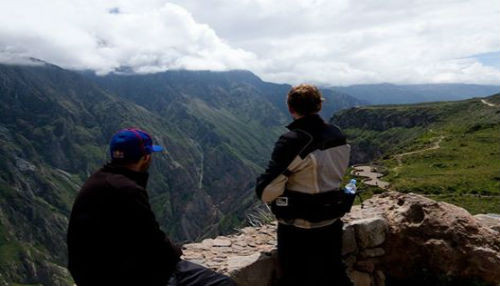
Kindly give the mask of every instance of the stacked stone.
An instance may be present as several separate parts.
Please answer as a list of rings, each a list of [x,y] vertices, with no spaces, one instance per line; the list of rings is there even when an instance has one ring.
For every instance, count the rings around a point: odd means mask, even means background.
[[[247,227],[240,230],[238,234],[226,236],[220,236],[214,239],[206,239],[199,243],[188,244],[184,246],[184,259],[203,265],[214,270],[231,276],[241,285],[272,285],[275,280],[277,267],[276,258],[276,223],[257,227]],[[385,254],[383,247],[388,226],[386,220],[379,216],[371,218],[359,219],[348,218],[344,228],[342,253],[347,267],[348,274],[356,286],[380,286],[385,285],[385,276],[379,267],[379,258]]]
[[[247,267],[251,266],[255,269],[257,261],[266,260],[273,257],[273,251],[276,246],[276,222],[258,227],[246,227],[240,230],[237,234],[226,236],[220,236],[213,239],[205,239],[199,243],[195,243],[184,245],[183,250],[183,258],[190,261],[200,264],[219,272],[233,276],[235,276]],[[274,261],[269,261],[270,265],[267,267],[272,271],[274,268]],[[268,277],[263,277],[263,279],[271,279]]]
[[[347,272],[353,282],[357,286],[385,286],[385,274],[380,268],[380,259],[385,253],[383,246],[385,240],[388,227],[387,221],[381,217],[377,216],[372,218],[354,220],[346,223],[344,226],[343,239],[343,247],[342,254],[344,257],[344,261],[347,267]]]
[[[433,275],[447,275],[451,277],[468,278],[473,277],[492,285],[500,285],[500,215],[493,214],[472,216],[463,209],[446,203],[433,201],[420,195],[386,192],[365,201],[364,208],[354,207],[351,212],[342,218],[344,222],[343,245],[342,254],[347,268],[347,272],[356,286],[384,286],[386,275],[392,279],[400,279],[416,277],[423,266]],[[230,275],[242,286],[248,285],[271,286],[275,280],[277,271],[276,249],[276,223],[254,228],[248,227],[233,235],[203,240],[202,242],[184,245],[184,259],[199,263],[219,272]]]

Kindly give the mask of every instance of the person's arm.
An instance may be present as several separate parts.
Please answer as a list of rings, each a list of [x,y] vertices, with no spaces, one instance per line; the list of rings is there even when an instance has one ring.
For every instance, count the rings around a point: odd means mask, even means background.
[[[136,257],[140,257],[141,261],[133,262],[152,268],[150,270],[167,279],[174,270],[177,263],[180,259],[182,252],[180,248],[172,243],[160,228],[152,211],[149,202],[146,190],[139,188],[131,188],[126,191],[127,195],[124,205],[124,209],[130,230],[138,245],[134,246],[141,253],[135,253]]]
[[[289,166],[297,156],[312,139],[297,132],[291,131],[281,136],[276,143],[270,160],[264,173],[257,178],[256,191],[257,197],[267,203],[271,202],[282,194],[283,194],[288,178],[289,173],[288,168]]]

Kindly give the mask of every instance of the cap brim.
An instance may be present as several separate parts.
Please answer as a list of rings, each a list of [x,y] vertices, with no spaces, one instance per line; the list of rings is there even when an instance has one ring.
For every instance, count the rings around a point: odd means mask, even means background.
[[[157,145],[153,145],[152,148],[152,152],[159,152],[164,150],[165,149],[161,146]]]

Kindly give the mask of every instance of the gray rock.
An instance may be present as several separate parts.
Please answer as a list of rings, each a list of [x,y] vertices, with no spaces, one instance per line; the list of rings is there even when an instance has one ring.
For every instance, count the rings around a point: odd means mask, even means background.
[[[385,255],[385,250],[382,248],[372,248],[370,249],[366,249],[361,252],[361,256],[365,258],[378,257]]]
[[[227,239],[219,238],[217,238],[212,241],[212,245],[215,247],[230,247],[232,243],[231,240]]]
[[[30,171],[34,171],[37,169],[36,166],[29,162],[21,158],[16,158],[16,165],[18,169],[22,172]]]
[[[342,255],[344,256],[348,254],[355,253],[356,253],[358,248],[357,246],[354,227],[352,225],[348,224],[343,226],[343,236]]]
[[[351,279],[355,286],[371,286],[371,282],[372,282],[371,276],[367,273],[362,272],[358,271],[352,271],[349,275]]]
[[[375,269],[375,265],[374,261],[370,260],[364,260],[360,261],[357,261],[354,268],[360,271],[368,273],[372,273]]]
[[[351,222],[355,229],[359,244],[359,248],[370,248],[378,246],[382,244],[385,240],[386,234],[388,227],[388,223],[384,218],[380,217],[374,217],[372,218],[362,219]]]
[[[277,252],[272,252],[270,253],[256,253],[252,255],[244,257],[242,256],[238,256],[230,257],[228,261],[229,274],[238,285],[251,285],[268,286],[272,285],[275,276],[277,263],[276,258]]]
[[[385,286],[386,277],[384,273],[382,271],[378,270],[375,273],[374,277],[375,279],[375,286]]]
[[[233,256],[228,258],[228,264],[227,262],[229,272],[231,272],[235,270],[247,267],[252,264],[259,260],[259,259],[261,255],[260,253],[253,253],[255,254],[244,256]]]

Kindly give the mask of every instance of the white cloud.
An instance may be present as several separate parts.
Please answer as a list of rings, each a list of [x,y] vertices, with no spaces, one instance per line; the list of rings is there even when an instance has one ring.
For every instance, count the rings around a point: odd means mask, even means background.
[[[232,48],[221,39],[216,34],[208,25],[197,23],[187,10],[176,4],[158,1],[76,1],[54,0],[45,2],[20,0],[0,3],[0,49],[34,57],[72,69],[94,69],[101,73],[106,73],[122,67],[132,68],[137,72],[150,72],[181,68],[192,69],[209,69],[222,70],[232,68],[246,68],[246,62],[256,58],[252,53],[239,49]]]
[[[269,80],[287,82],[313,81],[329,84],[345,84],[377,82],[415,83],[456,81],[500,84],[500,71],[473,60],[456,64],[456,60],[476,54],[500,50],[500,2],[489,0],[390,0],[386,1],[366,0],[248,0],[244,1],[218,0],[216,4],[193,0],[174,0],[190,10],[198,21],[207,23],[233,46],[243,48],[256,54],[263,65],[257,68],[258,74]]]
[[[151,72],[180,68],[221,70],[239,68],[252,70],[267,80],[294,83],[306,81],[332,85],[362,83],[390,82],[399,83],[460,82],[499,84],[500,70],[482,63],[471,55],[500,51],[500,2],[491,0],[387,0],[382,2],[373,0],[213,0],[146,0],[102,1],[54,0],[42,2],[38,1],[17,0],[10,3],[0,2],[0,61],[11,59],[13,54],[30,55],[69,68],[89,68],[104,73],[123,67],[130,67],[139,72]]]

